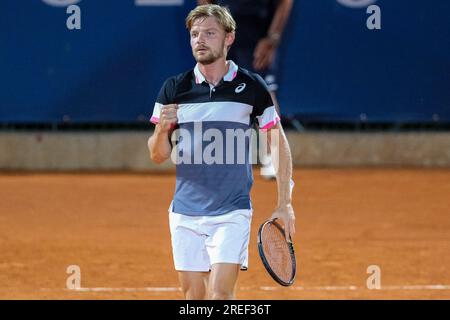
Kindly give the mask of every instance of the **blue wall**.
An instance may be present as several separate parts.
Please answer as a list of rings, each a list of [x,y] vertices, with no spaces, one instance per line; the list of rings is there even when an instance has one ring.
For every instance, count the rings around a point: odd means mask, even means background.
[[[66,7],[52,7],[39,0],[29,1],[1,0],[0,6],[0,122],[61,122],[65,119],[75,122],[133,122],[147,120],[152,111],[154,99],[164,79],[191,67],[195,63],[190,52],[188,35],[184,27],[184,18],[195,2],[186,0],[182,6],[135,6],[134,0],[111,1],[101,0],[94,1],[84,0],[78,3],[82,16],[82,30],[70,31],[66,28]],[[371,31],[366,28],[367,10],[346,8],[333,0],[296,0],[281,50],[281,76],[279,98],[283,114],[301,119],[332,122],[345,121],[358,121],[363,113],[371,122],[430,122],[433,118],[450,123],[450,0],[436,0],[426,2],[419,0],[378,0],[376,4],[381,7],[382,30]]]

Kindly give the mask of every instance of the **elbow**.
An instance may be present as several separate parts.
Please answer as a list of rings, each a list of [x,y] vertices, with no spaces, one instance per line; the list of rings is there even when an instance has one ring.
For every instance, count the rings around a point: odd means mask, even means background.
[[[160,164],[163,162],[160,156],[159,158],[153,147],[153,141],[152,137],[150,137],[147,143],[148,149],[150,155],[150,159],[153,163]]]
[[[152,161],[156,164],[162,164],[167,158],[160,155],[155,152],[150,151],[150,157],[151,161]]]
[[[152,161],[156,164],[161,164],[166,161],[166,160],[170,158],[170,153],[168,154],[158,152],[150,150],[150,157],[151,161]]]
[[[150,157],[152,161],[156,164],[161,164],[167,159],[165,159],[161,157],[151,155],[151,157]]]
[[[162,150],[156,146],[152,138],[152,136],[148,141],[148,148],[150,156],[150,160],[156,164],[161,164],[167,160],[170,156],[170,152],[166,152],[165,150]]]

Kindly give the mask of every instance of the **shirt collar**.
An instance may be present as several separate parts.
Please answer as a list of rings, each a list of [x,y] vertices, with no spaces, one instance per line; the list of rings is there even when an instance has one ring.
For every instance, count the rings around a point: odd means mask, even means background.
[[[231,81],[236,77],[238,69],[238,67],[232,60],[228,60],[227,63],[229,64],[229,68],[223,79],[225,81]],[[205,77],[203,75],[200,71],[197,63],[194,69],[195,78],[196,84],[200,84],[206,81]]]

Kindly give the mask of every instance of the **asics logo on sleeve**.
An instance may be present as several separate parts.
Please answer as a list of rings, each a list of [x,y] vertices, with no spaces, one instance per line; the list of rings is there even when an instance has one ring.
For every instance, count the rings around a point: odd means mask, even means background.
[[[246,85],[245,83],[242,83],[237,86],[239,87],[236,87],[235,92],[235,93],[239,93],[243,91],[245,89]]]

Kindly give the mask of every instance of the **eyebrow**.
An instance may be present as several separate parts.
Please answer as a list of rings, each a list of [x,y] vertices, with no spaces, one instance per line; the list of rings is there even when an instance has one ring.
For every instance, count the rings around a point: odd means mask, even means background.
[[[217,31],[219,30],[215,27],[212,27],[207,29],[203,30],[205,31],[211,31],[212,30]],[[193,26],[191,29],[191,32],[194,31],[193,29],[195,28]],[[198,29],[195,30],[196,32],[197,30]]]

